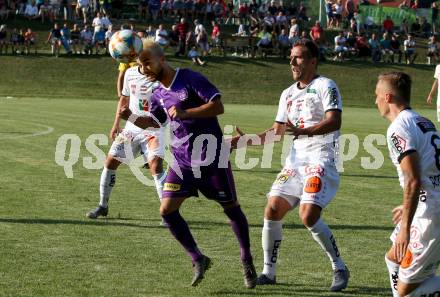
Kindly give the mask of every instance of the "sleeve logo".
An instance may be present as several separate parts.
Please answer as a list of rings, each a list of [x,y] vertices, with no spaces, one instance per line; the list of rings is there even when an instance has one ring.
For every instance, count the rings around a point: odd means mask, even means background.
[[[391,136],[391,140],[394,147],[398,153],[401,153],[405,151],[406,145],[406,140],[402,138],[402,137],[395,133],[394,132]]]
[[[334,107],[338,107],[339,98],[339,94],[337,88],[333,87],[329,87],[328,90],[329,95],[330,99],[330,105],[332,105]]]

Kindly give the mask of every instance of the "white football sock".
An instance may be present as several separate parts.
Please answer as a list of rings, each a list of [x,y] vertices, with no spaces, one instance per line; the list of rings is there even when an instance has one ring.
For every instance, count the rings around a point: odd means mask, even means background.
[[[153,175],[154,180],[157,193],[160,200],[162,199],[162,195],[164,182],[166,175],[166,173],[164,172],[161,173]]]
[[[325,222],[320,218],[315,224],[315,225],[310,228],[308,228],[312,235],[314,239],[322,248],[326,253],[329,258],[330,258],[333,270],[345,269],[345,264],[342,260],[336,244],[336,242],[331,231]]]
[[[100,186],[100,201],[99,205],[106,208],[108,207],[108,201],[112,190],[116,180],[116,170],[106,169],[108,168],[104,167],[101,175]]]
[[[262,274],[263,274],[272,279],[274,279],[276,274],[276,263],[282,238],[282,221],[275,221],[264,219],[264,223],[262,231],[262,244],[264,256],[264,265]]]
[[[398,277],[399,269],[400,265],[388,259],[386,255],[385,256],[385,262],[387,266],[389,273],[390,283],[393,296],[394,297],[399,297],[399,295],[397,289]]]
[[[409,294],[408,293],[407,297],[420,297],[427,296],[425,297],[432,296],[440,296],[440,276],[432,276],[432,277],[424,281],[419,287]]]

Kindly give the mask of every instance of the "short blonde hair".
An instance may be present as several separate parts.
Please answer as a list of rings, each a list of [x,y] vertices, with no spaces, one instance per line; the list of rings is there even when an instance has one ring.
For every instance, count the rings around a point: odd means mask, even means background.
[[[158,57],[162,57],[164,54],[164,52],[162,48],[158,43],[154,42],[154,40],[150,39],[147,39],[143,40],[143,50],[140,55],[141,56],[143,52],[149,52]]]
[[[401,72],[386,72],[388,73],[383,73],[378,76],[378,82],[386,82],[393,90],[398,100],[401,100],[408,104],[410,103],[411,91],[411,86],[412,82],[411,78],[408,74]]]

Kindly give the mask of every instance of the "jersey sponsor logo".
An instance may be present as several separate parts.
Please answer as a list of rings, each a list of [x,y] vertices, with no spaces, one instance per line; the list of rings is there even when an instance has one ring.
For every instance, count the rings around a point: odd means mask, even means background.
[[[429,178],[434,188],[439,187],[440,185],[440,175],[435,175],[437,176],[429,176]]]
[[[334,107],[338,107],[339,99],[339,94],[337,88],[333,87],[329,87],[328,90],[329,95],[330,99],[330,105]]]
[[[398,153],[401,153],[405,151],[406,145],[406,140],[394,132],[391,136],[391,140],[394,147]]]
[[[417,117],[416,120],[416,125],[420,128],[423,133],[431,132],[435,132],[437,131],[435,125],[429,120],[423,117]]]
[[[306,92],[307,93],[317,94],[317,91],[315,90],[316,89],[308,88]]]
[[[322,177],[324,174],[324,168],[318,165],[314,165],[316,166],[307,166],[305,167],[305,171],[306,175],[315,175],[317,174]]]
[[[149,109],[148,100],[146,99],[139,99],[139,110],[144,111],[149,111]]]
[[[408,248],[406,252],[406,253],[400,265],[402,267],[400,268],[406,269],[410,267],[412,263],[413,259],[413,256],[410,250]]]
[[[286,168],[282,170],[282,174],[284,174],[290,176],[296,176],[296,171],[293,169],[286,169]]]
[[[180,184],[168,183],[164,183],[164,187],[163,190],[166,191],[177,191],[181,189],[181,185]]]
[[[426,202],[427,198],[427,192],[423,190],[420,190],[419,199],[420,202]]]
[[[319,193],[322,187],[322,182],[319,176],[314,176],[312,177],[311,177],[307,180],[305,185],[304,190],[307,193]]]

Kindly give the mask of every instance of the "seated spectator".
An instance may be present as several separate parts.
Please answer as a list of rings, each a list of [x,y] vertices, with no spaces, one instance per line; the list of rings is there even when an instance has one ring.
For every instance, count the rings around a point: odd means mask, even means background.
[[[390,34],[389,32],[385,32],[383,35],[383,37],[380,42],[381,51],[382,53],[384,63],[385,62],[392,63],[393,61],[393,57],[394,53],[392,48],[391,45],[391,41]]]
[[[155,39],[156,35],[156,29],[151,25],[149,25],[147,29],[145,31],[144,37],[148,39]]]
[[[100,49],[105,49],[105,32],[103,28],[98,26],[95,28],[92,40],[93,47],[95,48],[95,53],[97,56],[100,52]]]
[[[436,64],[438,64],[440,59],[439,53],[439,49],[437,41],[435,35],[434,35],[429,38],[429,41],[427,45],[427,64],[430,65],[431,65],[433,59],[435,59]]]
[[[371,37],[368,42],[370,46],[371,51],[371,55],[373,63],[377,63],[380,62],[381,58],[381,51],[380,42],[379,42],[375,33],[372,33]]]
[[[334,47],[335,52],[336,56],[335,54],[334,61],[340,60],[338,61],[343,61],[348,51],[348,48],[346,43],[346,39],[344,33],[344,31],[340,31],[338,35],[334,38],[334,42],[335,48]]]
[[[357,54],[356,41],[357,40],[353,32],[351,31],[347,32],[346,43],[348,50],[349,53],[354,56],[355,55]]]
[[[112,26],[112,24],[107,14],[106,13],[102,13],[101,23],[103,28],[105,29],[103,30],[107,30],[108,29],[111,24]]]
[[[165,29],[163,24],[160,24],[158,28],[155,33],[155,42],[165,48],[168,47],[169,42],[168,39],[168,33]]]
[[[356,47],[358,54],[358,56],[366,59],[367,57],[371,57],[371,51],[370,46],[367,39],[365,35],[365,33],[361,32],[361,33],[357,38],[356,43]]]
[[[71,44],[73,49],[73,53],[75,54],[79,54],[82,52],[82,48],[80,40],[81,32],[77,24],[74,24],[72,29],[70,33],[71,37]]]
[[[202,56],[205,57],[209,52],[209,48],[208,35],[206,29],[203,26],[198,32],[198,33],[196,37],[196,43],[201,50],[202,52]]]
[[[103,27],[102,15],[101,12],[98,11],[96,14],[96,16],[93,20],[92,22],[92,26],[93,28],[100,27],[100,28]]]
[[[408,36],[406,40],[404,42],[404,52],[405,60],[407,64],[413,64],[417,56],[415,49],[416,44],[414,36],[412,34],[408,34]]]
[[[80,34],[80,38],[83,49],[83,54],[89,54],[89,56],[92,52],[93,42],[93,34],[88,25],[86,24]]]
[[[391,40],[390,45],[393,52],[392,60],[393,64],[395,60],[394,57],[396,55],[398,55],[398,63],[401,63],[402,55],[401,44],[396,34],[394,34],[391,36]]]
[[[24,40],[25,44],[26,54],[30,54],[30,53],[32,46],[34,50],[34,54],[37,54],[36,41],[36,35],[32,30],[31,28],[28,28],[24,35]]]
[[[72,53],[71,46],[70,48],[71,42],[71,32],[68,26],[68,23],[64,23],[64,24],[60,31],[61,33],[61,41],[64,48],[67,53],[70,54]]]
[[[61,37],[61,31],[58,25],[58,23],[54,23],[54,27],[50,32],[46,41],[47,44],[48,42],[51,46],[51,48],[52,54],[56,57],[58,57],[60,52],[60,48],[62,44]]]
[[[202,61],[198,52],[195,46],[193,46],[188,52],[188,56],[192,61],[195,64],[201,66],[206,66],[206,62]]]
[[[267,51],[265,50],[272,49],[273,47],[272,38],[272,34],[269,32],[267,27],[264,27],[262,33],[261,31],[258,35],[259,40],[256,45],[259,51],[262,52],[263,59],[267,57]]]
[[[282,29],[287,29],[288,27],[287,17],[285,15],[283,11],[279,11],[277,16],[276,17],[276,31],[277,33],[281,32]]]
[[[289,49],[290,50],[292,46],[290,42],[289,37],[287,34],[287,30],[286,29],[282,29],[280,34],[277,39],[278,43],[279,54],[281,58],[285,58],[289,53]]]
[[[0,27],[0,54],[2,54],[4,48],[4,53],[7,54],[7,50],[9,43],[7,40],[7,30],[6,32],[7,26],[4,24],[3,23]]]
[[[269,12],[267,12],[267,13],[263,20],[264,24],[264,26],[268,28],[268,32],[269,31],[271,32],[275,30],[276,18]]]
[[[170,46],[175,47],[176,47],[176,51],[177,53],[177,48],[179,44],[179,36],[180,34],[178,30],[177,25],[173,25],[171,30],[169,33],[169,38],[168,36],[169,44]]]
[[[421,26],[419,22],[419,18],[418,20],[417,16],[415,22],[412,23],[410,28],[410,32],[412,32],[412,34],[419,35],[421,32]]]
[[[36,5],[35,1],[30,2],[32,3],[27,4],[25,10],[24,15],[28,20],[32,20],[37,18],[39,17],[38,8]]]
[[[422,17],[421,20],[421,33],[424,38],[428,38],[432,33],[432,27],[430,23],[428,23],[425,17]]]
[[[394,23],[391,18],[390,16],[387,16],[385,20],[383,22],[383,31],[386,32],[390,32],[388,33],[392,34],[394,30]]]

